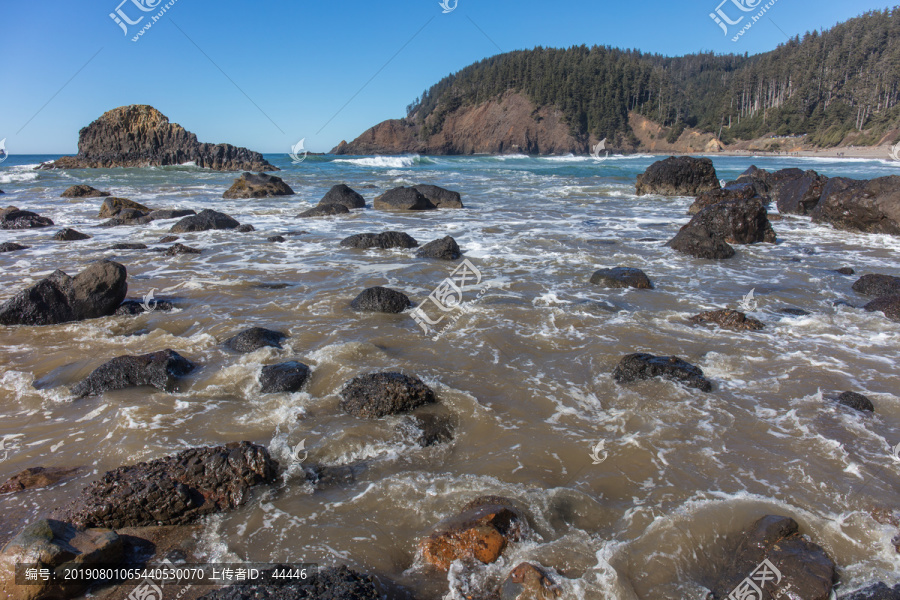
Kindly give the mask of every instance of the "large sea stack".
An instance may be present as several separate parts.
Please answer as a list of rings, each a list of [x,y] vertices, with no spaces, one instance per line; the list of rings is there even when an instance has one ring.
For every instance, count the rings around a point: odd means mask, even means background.
[[[177,124],[170,123],[167,117],[151,106],[143,105],[132,105],[111,110],[80,131],[77,157],[65,157],[37,167],[43,169],[61,169],[137,167],[179,165],[192,162],[199,167],[222,171],[278,171],[260,153],[227,144],[216,144],[200,143],[195,135]]]

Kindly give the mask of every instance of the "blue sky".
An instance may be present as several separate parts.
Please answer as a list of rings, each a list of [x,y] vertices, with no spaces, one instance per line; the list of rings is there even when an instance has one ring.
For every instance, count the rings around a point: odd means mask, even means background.
[[[701,51],[755,53],[770,50],[790,35],[826,28],[868,10],[890,8],[890,3],[866,0],[778,0],[765,18],[734,44],[708,17],[720,0],[610,2],[606,0],[507,1],[459,0],[456,9],[444,15],[438,0],[312,2],[301,0],[271,0],[262,2],[179,0],[135,43],[130,39],[149,19],[129,28],[129,36],[109,17],[122,0],[79,0],[75,2],[5,0],[0,7],[0,35],[5,53],[0,65],[0,132],[10,154],[75,153],[78,131],[108,109],[129,104],[151,104],[206,142],[227,142],[263,152],[286,152],[302,137],[309,151],[328,151],[343,139],[350,140],[380,120],[403,117],[407,105],[425,89],[446,75],[500,51],[549,46],[604,44],[672,55]],[[130,20],[157,12],[141,12],[133,2],[161,9],[169,0],[126,0],[121,9]]]

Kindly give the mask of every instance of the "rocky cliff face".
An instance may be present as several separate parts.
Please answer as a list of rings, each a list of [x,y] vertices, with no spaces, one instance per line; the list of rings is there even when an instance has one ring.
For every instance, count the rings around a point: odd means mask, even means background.
[[[386,121],[368,130],[351,143],[343,142],[332,150],[332,154],[357,155],[416,153],[437,155],[522,153],[527,154],[587,154],[594,139],[577,139],[573,136],[560,111],[554,107],[536,108],[528,98],[518,93],[508,92],[499,99],[486,102],[474,107],[464,107],[446,116],[441,131],[425,139],[421,138],[418,128],[406,119]]]
[[[154,108],[146,105],[134,105],[110,110],[79,132],[79,151],[76,157],[65,157],[41,167],[46,169],[57,168],[67,169],[90,168],[136,167],[176,165],[193,162],[200,167],[223,171],[278,171],[260,153],[227,144],[216,144],[200,143],[195,135],[177,124],[170,123],[167,117]]]

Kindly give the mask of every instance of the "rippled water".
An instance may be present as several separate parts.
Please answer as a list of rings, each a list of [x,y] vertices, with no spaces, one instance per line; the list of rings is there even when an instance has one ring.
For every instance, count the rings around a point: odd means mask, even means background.
[[[522,559],[539,562],[561,574],[567,598],[699,598],[725,560],[725,549],[755,518],[770,513],[789,515],[839,563],[844,590],[874,579],[900,583],[900,557],[889,543],[896,530],[876,523],[869,512],[900,501],[900,465],[890,450],[900,442],[900,325],[854,307],[865,302],[834,268],[899,275],[900,238],[836,231],[796,216],[773,222],[780,243],[739,247],[735,259],[713,263],[681,256],[662,246],[685,221],[690,198],[634,197],[634,180],[655,158],[537,158],[311,157],[299,166],[272,155],[298,196],[271,200],[222,200],[234,176],[187,167],[38,173],[24,166],[50,157],[11,157],[0,169],[1,203],[31,209],[95,237],[82,242],[52,242],[53,229],[0,233],[0,240],[30,244],[31,250],[0,255],[0,301],[59,267],[73,275],[94,259],[114,258],[128,267],[130,299],[149,293],[175,301],[178,310],[49,327],[0,329],[0,434],[9,453],[0,465],[0,481],[29,466],[89,466],[86,474],[61,486],[0,498],[0,539],[8,539],[24,522],[65,503],[99,472],[193,447],[246,439],[265,444],[284,465],[290,462],[290,448],[305,439],[310,463],[354,466],[355,480],[314,489],[305,483],[297,465],[287,469],[279,486],[258,492],[240,511],[206,520],[200,545],[210,559],[341,563],[393,578],[428,598],[463,598],[467,586],[496,584]],[[414,258],[414,250],[357,250],[338,247],[345,235],[385,230],[405,231],[422,243],[452,234],[491,288],[438,340],[425,336],[409,315],[359,315],[348,304],[365,287],[385,284],[422,302],[454,265]],[[483,493],[515,497],[531,511],[536,534],[475,574],[440,575],[420,565],[415,545],[440,520]],[[452,414],[458,424],[454,442],[422,450],[405,416],[365,422],[339,411],[337,391],[353,376],[386,368],[417,374],[437,391],[441,403],[430,410]],[[157,208],[215,208],[257,228],[254,233],[206,232],[181,236],[204,254],[167,257],[148,251],[106,251],[113,242],[156,243],[174,220],[141,227],[97,228],[100,199],[61,200],[60,191],[81,181]],[[144,353],[171,347],[200,365],[179,395],[138,388],[73,403],[66,389],[116,355]],[[294,219],[340,181],[348,183],[368,199],[398,184],[433,183],[461,191],[467,208],[406,215],[363,210],[346,217]],[[610,377],[621,356],[636,351],[677,355],[703,368],[716,387],[708,394],[656,380],[621,388]],[[719,177],[732,179],[751,164],[770,169],[797,166],[831,176],[870,177],[898,173],[898,163],[879,161],[715,157]],[[764,332],[736,333],[689,325],[687,318],[703,309],[737,306],[753,288]],[[314,375],[303,393],[259,395],[259,368],[293,358],[310,364]],[[265,349],[241,357],[221,347],[223,339],[250,325],[289,332],[284,350]],[[620,265],[642,268],[655,283],[655,290],[607,290],[588,284],[593,270]],[[874,417],[837,407],[826,398],[845,389],[863,392],[877,405]],[[595,465],[590,450],[604,440],[607,459]],[[786,316],[783,307],[807,309],[811,316]],[[287,235],[283,245],[264,241],[275,234]]]

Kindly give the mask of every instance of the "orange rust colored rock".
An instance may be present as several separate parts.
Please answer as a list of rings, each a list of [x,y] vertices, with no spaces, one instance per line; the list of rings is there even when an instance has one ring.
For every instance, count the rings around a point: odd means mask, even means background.
[[[488,564],[495,562],[501,555],[507,544],[507,540],[492,526],[482,526],[460,531],[437,533],[422,542],[423,556],[427,562],[443,570],[448,570],[452,562],[459,559],[466,560],[476,559],[483,563]]]

